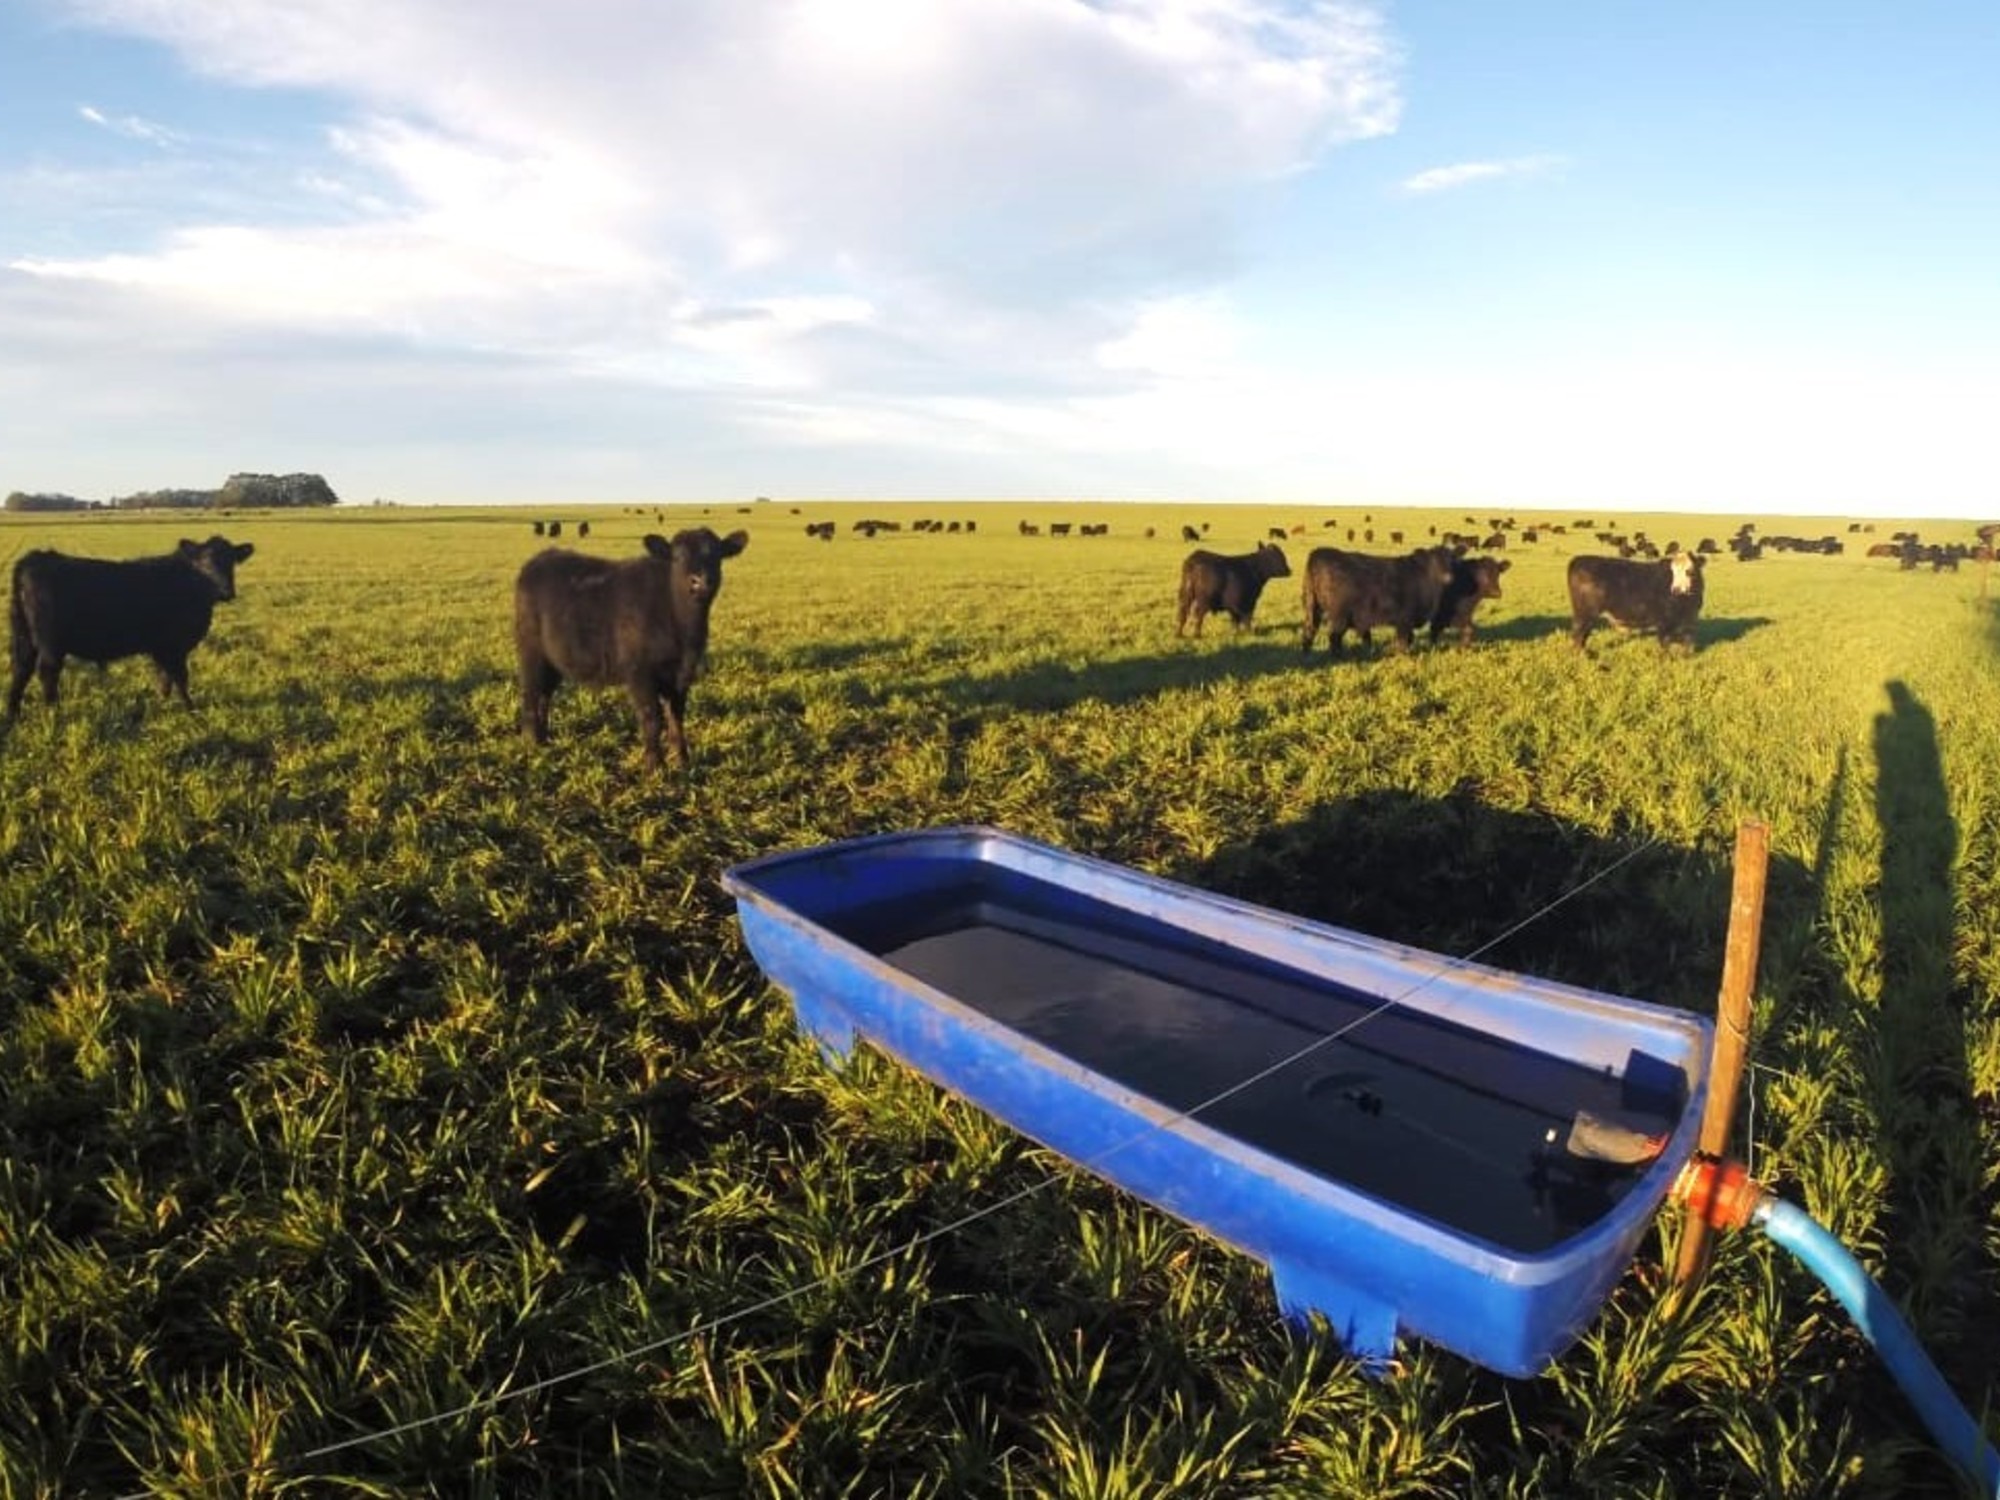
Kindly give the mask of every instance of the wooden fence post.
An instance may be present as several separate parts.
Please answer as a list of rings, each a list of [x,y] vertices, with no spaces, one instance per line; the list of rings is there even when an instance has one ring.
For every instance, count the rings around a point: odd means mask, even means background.
[[[1758,963],[1768,863],[1768,826],[1755,819],[1740,823],[1736,839],[1730,915],[1699,1150],[1720,1156],[1728,1149],[1748,1049],[1751,1006]],[[1672,1285],[1677,1289],[1693,1286],[1704,1273],[1713,1254],[1709,1227],[1698,1206],[1690,1202]]]

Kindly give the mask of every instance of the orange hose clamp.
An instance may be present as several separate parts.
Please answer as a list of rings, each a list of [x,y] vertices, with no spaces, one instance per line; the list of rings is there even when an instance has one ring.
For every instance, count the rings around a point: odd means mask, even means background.
[[[1748,1224],[1760,1204],[1770,1196],[1770,1189],[1750,1176],[1746,1168],[1739,1162],[1699,1153],[1688,1160],[1669,1195],[1687,1205],[1688,1210],[1715,1229],[1740,1229]]]

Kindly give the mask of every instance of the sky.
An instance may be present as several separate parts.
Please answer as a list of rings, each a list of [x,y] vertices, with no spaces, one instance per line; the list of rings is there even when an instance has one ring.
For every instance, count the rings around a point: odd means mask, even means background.
[[[101,498],[161,487],[216,487],[233,471],[322,473],[347,503],[664,502],[752,498],[1125,499],[1977,518],[2000,516],[2000,109],[2000,7],[1984,0],[1767,6],[1623,0],[421,0],[0,0],[0,488]]]

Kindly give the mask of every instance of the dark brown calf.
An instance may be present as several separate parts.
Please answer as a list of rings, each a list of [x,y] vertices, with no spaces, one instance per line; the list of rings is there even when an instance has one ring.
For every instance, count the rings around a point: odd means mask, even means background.
[[[1373,627],[1390,627],[1399,648],[1410,648],[1415,632],[1435,620],[1441,600],[1452,579],[1455,556],[1450,548],[1439,546],[1419,550],[1398,558],[1350,552],[1333,548],[1317,548],[1308,556],[1303,587],[1304,624],[1300,650],[1309,652],[1323,622],[1329,630],[1329,654],[1339,654],[1346,631],[1353,628],[1364,645],[1369,644]]]
[[[1198,637],[1207,613],[1215,610],[1228,614],[1239,630],[1249,624],[1263,587],[1270,578],[1289,576],[1290,568],[1282,548],[1264,541],[1250,554],[1227,556],[1203,550],[1192,553],[1184,561],[1178,598],[1177,634],[1184,634],[1191,620]]]
[[[706,527],[679,532],[670,542],[654,533],[644,537],[646,556],[617,562],[561,549],[546,549],[522,567],[515,589],[515,630],[524,732],[538,744],[546,741],[550,699],[563,678],[590,685],[624,685],[637,711],[647,766],[661,766],[661,704],[665,704],[667,733],[681,767],[690,764],[684,729],[685,700],[705,654],[710,610],[722,584],[722,561],[743,551],[749,535],[740,530],[723,539]]]
[[[1512,564],[1506,560],[1487,558],[1458,558],[1453,563],[1451,580],[1440,597],[1438,607],[1430,623],[1430,639],[1434,645],[1447,631],[1456,632],[1461,646],[1469,645],[1473,637],[1472,618],[1478,604],[1487,599],[1502,597],[1500,577]]]

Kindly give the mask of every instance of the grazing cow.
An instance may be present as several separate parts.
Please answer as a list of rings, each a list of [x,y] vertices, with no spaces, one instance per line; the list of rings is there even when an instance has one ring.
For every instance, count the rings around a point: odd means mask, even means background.
[[[1049,536],[1054,537],[1067,536],[1071,534],[1073,523],[1067,522],[1051,522],[1048,527]]]
[[[1268,542],[1260,542],[1254,553],[1226,556],[1200,549],[1184,560],[1179,593],[1177,635],[1184,634],[1191,616],[1195,635],[1199,636],[1207,613],[1213,610],[1227,613],[1239,630],[1249,624],[1264,585],[1271,578],[1289,576],[1291,570],[1282,548]]]
[[[536,743],[546,742],[550,698],[563,678],[590,685],[624,684],[638,713],[646,765],[660,767],[661,701],[665,702],[667,731],[682,769],[690,764],[683,724],[687,693],[699,670],[707,642],[710,610],[722,584],[722,561],[741,552],[750,538],[740,529],[724,539],[703,527],[679,532],[670,542],[654,533],[643,538],[646,556],[618,562],[560,549],[545,549],[522,567],[515,588],[515,630],[524,732]]]
[[[562,533],[562,527],[563,523],[559,520],[552,520],[547,523],[546,534],[550,537],[560,537]]]
[[[1482,558],[1455,558],[1452,567],[1452,576],[1440,598],[1438,607],[1430,622],[1430,640],[1434,645],[1446,631],[1456,631],[1461,645],[1470,645],[1473,635],[1472,617],[1477,605],[1483,600],[1501,597],[1500,576],[1512,566],[1506,559]]]
[[[590,524],[586,519],[577,523],[576,533],[579,538],[587,538],[590,534]]]
[[[1572,641],[1581,650],[1598,619],[1607,617],[1623,628],[1658,634],[1663,648],[1679,641],[1694,649],[1694,625],[1703,600],[1703,555],[1683,552],[1660,562],[1642,562],[1592,555],[1573,557],[1568,568],[1568,585],[1572,610]]]
[[[235,598],[234,569],[254,552],[254,544],[233,544],[218,534],[201,543],[182,539],[173,553],[123,562],[73,557],[45,548],[23,555],[13,568],[10,616],[13,673],[7,703],[8,718],[18,713],[29,677],[38,674],[46,703],[56,706],[61,668],[69,655],[100,664],[139,654],[154,661],[163,694],[174,694],[189,705],[187,662],[208,632],[215,604]]]
[[[1287,539],[1287,533],[1284,527],[1269,527],[1267,534],[1269,539],[1273,541],[1283,541]]]
[[[544,522],[540,520],[532,521],[532,534],[538,537],[545,535],[545,527]]]
[[[1201,534],[1193,525],[1183,525],[1181,531],[1183,540],[1192,543],[1198,543],[1201,539]]]
[[[1370,644],[1372,629],[1379,625],[1392,629],[1399,649],[1409,649],[1416,631],[1435,620],[1445,591],[1452,579],[1455,554],[1446,546],[1420,549],[1402,557],[1387,557],[1328,548],[1315,548],[1307,560],[1303,588],[1304,622],[1300,650],[1309,652],[1322,622],[1329,628],[1329,655],[1338,655],[1347,629],[1354,629],[1363,645]]]

